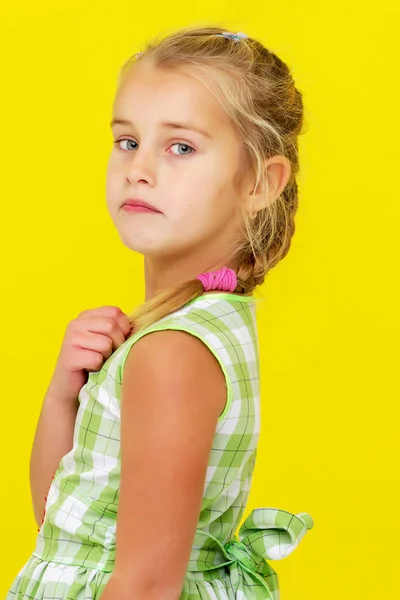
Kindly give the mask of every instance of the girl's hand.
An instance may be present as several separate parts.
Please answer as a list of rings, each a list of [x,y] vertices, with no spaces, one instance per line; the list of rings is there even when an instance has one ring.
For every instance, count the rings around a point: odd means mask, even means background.
[[[131,325],[127,316],[117,306],[105,306],[94,309],[84,310],[68,324],[52,378],[47,393],[55,397],[60,397],[66,401],[72,401],[77,399],[81,388],[88,381],[88,371],[99,371],[105,361],[126,339],[131,330]]]

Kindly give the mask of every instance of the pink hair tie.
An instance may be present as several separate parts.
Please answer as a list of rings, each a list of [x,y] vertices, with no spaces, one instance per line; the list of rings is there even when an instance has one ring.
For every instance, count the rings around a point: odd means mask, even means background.
[[[218,289],[219,290],[232,292],[236,289],[237,285],[237,277],[235,271],[226,267],[222,267],[220,270],[203,273],[195,278],[198,279],[202,282],[204,290],[206,291]]]

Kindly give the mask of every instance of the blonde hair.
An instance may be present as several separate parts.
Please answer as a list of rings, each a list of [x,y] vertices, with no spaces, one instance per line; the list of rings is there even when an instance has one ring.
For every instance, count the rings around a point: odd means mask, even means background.
[[[155,67],[177,69],[199,79],[218,99],[236,127],[243,142],[249,164],[256,176],[256,185],[268,190],[267,174],[264,164],[265,159],[280,154],[287,158],[291,166],[290,178],[279,197],[258,211],[254,219],[243,210],[243,228],[236,242],[237,266],[236,270],[238,286],[234,292],[250,296],[256,287],[263,283],[269,270],[285,257],[288,252],[295,229],[294,219],[298,205],[298,188],[296,178],[299,171],[298,136],[303,133],[303,107],[302,94],[296,87],[288,66],[270,50],[254,39],[248,38],[239,41],[218,35],[225,31],[218,27],[185,27],[161,39],[156,39],[146,42],[143,52],[132,56],[122,66],[119,76],[120,82],[137,61],[149,60]],[[182,283],[160,293],[137,308],[129,317],[133,327],[132,334],[151,325],[204,293],[203,285],[198,279]]]

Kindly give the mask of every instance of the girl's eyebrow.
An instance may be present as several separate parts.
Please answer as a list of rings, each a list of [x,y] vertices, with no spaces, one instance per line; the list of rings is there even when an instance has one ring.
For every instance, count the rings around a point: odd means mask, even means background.
[[[182,129],[195,131],[206,137],[211,139],[212,137],[208,132],[191,123],[168,123],[164,122],[166,123],[161,123],[161,126],[167,128]],[[110,124],[111,128],[116,125],[120,125],[133,126],[133,123],[125,119],[113,118]]]

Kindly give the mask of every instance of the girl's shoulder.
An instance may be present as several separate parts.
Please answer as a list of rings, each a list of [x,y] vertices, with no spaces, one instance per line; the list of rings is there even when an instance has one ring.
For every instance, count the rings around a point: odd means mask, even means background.
[[[184,331],[197,337],[210,349],[219,361],[232,364],[234,360],[241,362],[256,363],[258,359],[258,339],[256,317],[256,305],[259,300],[249,296],[242,296],[222,292],[220,293],[207,293],[192,300],[176,311],[167,315],[151,325],[130,336],[111,356],[104,364],[103,369],[109,373],[116,382],[121,383],[124,366],[131,347],[144,336],[154,332],[168,330]]]

